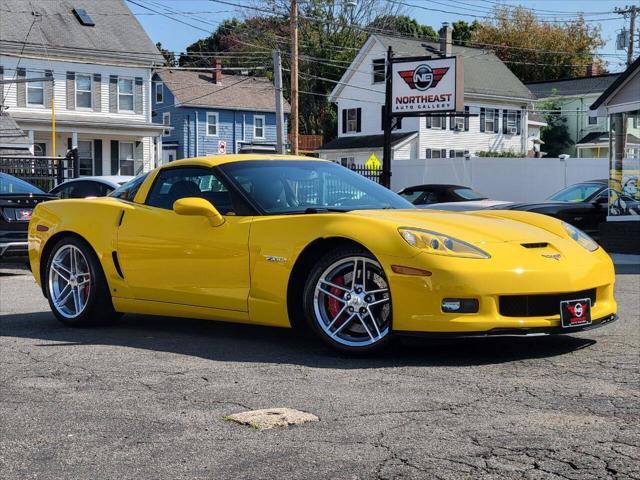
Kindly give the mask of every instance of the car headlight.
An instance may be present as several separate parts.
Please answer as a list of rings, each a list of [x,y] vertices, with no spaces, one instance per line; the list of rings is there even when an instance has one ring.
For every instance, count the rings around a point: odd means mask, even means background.
[[[487,259],[491,256],[484,251],[466,242],[437,232],[415,228],[407,228],[403,227],[398,230],[403,239],[411,246],[432,254],[478,259]]]
[[[588,251],[592,252],[598,249],[599,245],[588,235],[579,229],[565,222],[562,222],[564,228],[568,235],[575,241]]]

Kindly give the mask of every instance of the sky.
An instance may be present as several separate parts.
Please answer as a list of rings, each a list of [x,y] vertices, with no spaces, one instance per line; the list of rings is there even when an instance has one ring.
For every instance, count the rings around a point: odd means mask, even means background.
[[[207,32],[227,18],[244,16],[240,9],[221,3],[215,0],[133,0],[135,4],[128,0],[126,1],[154,42],[161,42],[164,48],[178,52],[184,51],[187,46],[199,39],[207,36]],[[627,52],[615,50],[616,36],[623,26],[629,27],[629,21],[622,16],[611,12],[617,7],[624,8],[627,3],[623,1],[601,0],[506,0],[499,2],[514,5],[523,5],[537,11],[546,19],[551,19],[555,14],[557,19],[567,18],[566,13],[574,14],[579,11],[584,12],[586,21],[601,26],[603,39],[608,43],[598,52],[606,54],[609,71],[623,71]],[[452,22],[461,19],[473,22],[473,15],[485,15],[496,1],[492,0],[466,0],[462,1],[438,0],[405,0],[401,3],[413,5],[404,7],[407,14],[413,17],[420,23],[433,26],[436,32],[443,21]],[[194,26],[186,25],[144,9],[141,4],[159,12],[165,7],[175,11],[186,12],[182,15],[174,17]],[[228,0],[232,3],[255,5],[255,0]],[[434,11],[435,9],[450,12],[459,12],[456,14]],[[640,49],[636,42],[636,51]]]

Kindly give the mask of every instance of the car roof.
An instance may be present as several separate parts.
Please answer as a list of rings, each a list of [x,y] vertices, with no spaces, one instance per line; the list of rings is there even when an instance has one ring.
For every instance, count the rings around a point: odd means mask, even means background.
[[[215,155],[204,157],[198,157],[176,160],[162,166],[161,168],[165,168],[177,166],[190,166],[194,165],[205,166],[216,166],[236,162],[262,160],[281,160],[304,161],[310,161],[327,162],[329,161],[313,157],[275,154],[234,154],[232,155]]]
[[[66,180],[58,185],[58,186],[81,181],[91,181],[117,187],[122,183],[126,182],[136,177],[133,176],[123,176],[114,175],[110,176],[84,176],[76,178]]]
[[[463,186],[459,185],[449,184],[423,184],[425,185],[420,185],[407,187],[403,189],[403,191],[430,190],[444,190],[465,188],[466,189],[470,189],[470,187]]]

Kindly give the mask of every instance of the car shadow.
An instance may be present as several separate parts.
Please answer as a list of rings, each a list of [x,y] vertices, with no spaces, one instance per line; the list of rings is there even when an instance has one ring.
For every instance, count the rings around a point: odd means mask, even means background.
[[[194,356],[213,361],[290,364],[323,368],[352,369],[409,366],[463,366],[502,363],[526,359],[554,357],[595,345],[595,340],[565,335],[545,337],[468,338],[439,340],[412,338],[394,342],[387,351],[366,357],[355,357],[346,359],[307,334],[288,329],[243,325],[178,318],[125,315],[114,326],[93,328],[74,328],[63,326],[48,312],[3,315],[0,319],[0,336],[33,339],[40,348],[50,348],[62,345],[112,345]]]

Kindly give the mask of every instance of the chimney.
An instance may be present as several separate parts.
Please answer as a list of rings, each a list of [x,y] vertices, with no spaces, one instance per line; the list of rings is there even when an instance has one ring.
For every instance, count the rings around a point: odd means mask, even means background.
[[[593,63],[588,64],[586,68],[586,76],[595,76],[599,74],[599,68],[598,64],[591,62]]]
[[[214,67],[213,76],[213,80],[215,84],[220,84],[222,81],[222,68],[221,61],[217,58],[213,60],[213,69]]]
[[[440,46],[440,50],[443,56],[449,57],[452,56],[452,38],[453,30],[448,22],[444,22],[441,29],[439,30]]]

